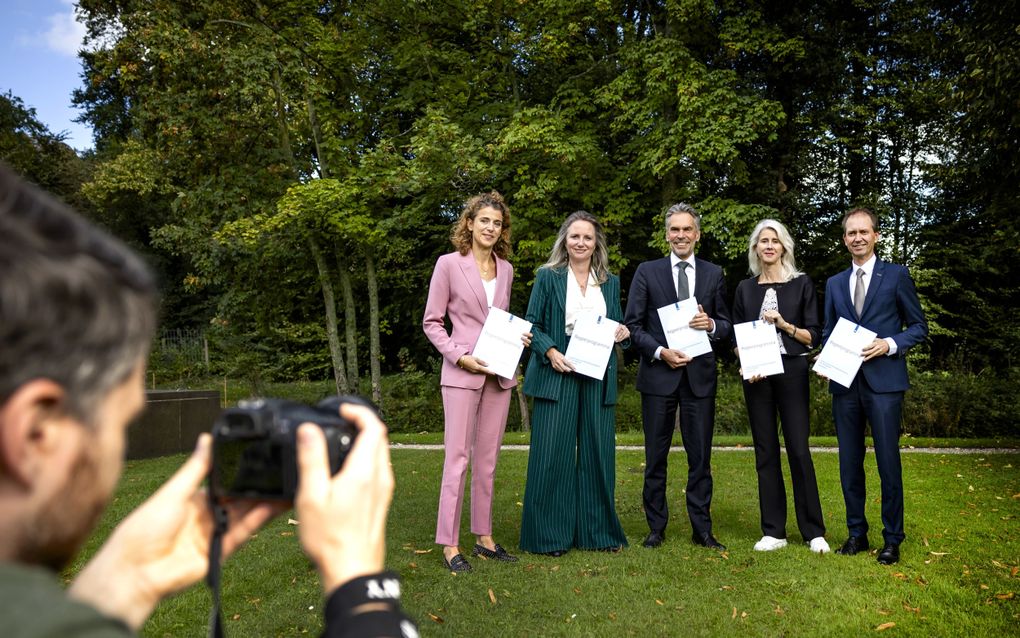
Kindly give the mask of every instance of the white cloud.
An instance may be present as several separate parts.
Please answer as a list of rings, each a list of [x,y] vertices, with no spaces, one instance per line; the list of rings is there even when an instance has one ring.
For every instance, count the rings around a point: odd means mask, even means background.
[[[83,42],[86,32],[85,25],[76,20],[76,11],[73,0],[62,0],[65,7],[64,13],[49,15],[46,20],[50,28],[43,34],[43,38],[48,48],[58,53],[73,57],[77,56],[78,52],[83,46]]]

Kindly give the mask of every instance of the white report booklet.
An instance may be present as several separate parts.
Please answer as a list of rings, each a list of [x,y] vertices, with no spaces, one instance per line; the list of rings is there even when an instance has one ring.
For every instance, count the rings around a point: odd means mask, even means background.
[[[840,317],[821,352],[813,368],[814,371],[845,387],[850,387],[863,362],[862,350],[877,337],[876,333],[850,321],[844,318]]]
[[[485,362],[488,369],[498,376],[510,379],[514,378],[517,366],[524,348],[521,335],[531,331],[532,323],[495,307],[491,307],[471,355]]]
[[[759,320],[749,322],[734,324],[733,328],[737,344],[742,375],[742,379],[749,379],[755,376],[767,376],[784,373],[784,367],[778,341],[778,335],[774,324]]]
[[[669,349],[680,351],[692,358],[711,352],[712,348],[707,331],[690,328],[689,323],[698,312],[698,304],[695,297],[689,297],[688,299],[661,307],[657,310],[666,338]]]
[[[574,323],[572,335],[564,356],[574,367],[577,373],[600,380],[604,378],[605,373],[615,342],[615,334],[619,323],[605,317],[592,314],[586,314],[578,317]]]

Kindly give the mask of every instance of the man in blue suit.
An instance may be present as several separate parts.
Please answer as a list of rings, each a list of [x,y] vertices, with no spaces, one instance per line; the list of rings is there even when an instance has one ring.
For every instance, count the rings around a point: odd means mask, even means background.
[[[636,386],[641,393],[646,460],[643,494],[643,504],[650,531],[642,545],[657,548],[664,540],[668,514],[665,492],[668,454],[671,445],[676,415],[679,408],[681,434],[688,461],[686,502],[694,543],[721,551],[726,549],[713,535],[710,508],[713,487],[710,466],[717,381],[716,361],[713,351],[693,358],[683,352],[669,348],[657,309],[692,296],[697,299],[699,310],[689,324],[691,328],[707,331],[711,340],[728,343],[733,330],[725,297],[723,272],[720,267],[694,256],[695,247],[700,237],[700,215],[688,204],[674,204],[665,213],[665,234],[672,251],[669,256],[640,264],[631,283],[624,320],[631,332],[632,345],[641,354]]]
[[[875,332],[877,336],[862,352],[864,362],[849,388],[830,381],[829,385],[839,448],[840,478],[846,507],[849,538],[836,553],[850,556],[869,549],[865,511],[866,496],[864,466],[866,422],[870,424],[881,485],[881,510],[884,544],[876,559],[882,564],[893,564],[899,560],[899,546],[904,539],[904,501],[899,446],[903,396],[909,386],[905,356],[908,349],[926,339],[928,329],[914,284],[906,267],[886,262],[876,257],[875,246],[879,238],[877,216],[866,208],[854,208],[842,220],[844,242],[852,256],[852,267],[830,278],[826,285],[823,342],[829,338],[840,316]]]

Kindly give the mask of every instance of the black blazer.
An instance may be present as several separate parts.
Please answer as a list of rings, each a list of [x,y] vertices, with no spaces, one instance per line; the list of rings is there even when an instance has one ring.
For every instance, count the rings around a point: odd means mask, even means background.
[[[779,331],[788,355],[803,355],[818,345],[821,333],[821,321],[815,287],[810,279],[805,273],[787,282],[776,284],[759,284],[755,276],[739,282],[733,304],[733,323],[742,323],[759,319],[761,306],[768,288],[776,288],[778,309],[784,320],[793,324],[799,328],[808,330],[811,335],[811,346],[805,346],[791,337],[784,331]]]
[[[687,366],[675,370],[653,356],[658,347],[669,347],[656,309],[678,301],[669,256],[640,264],[631,283],[624,320],[631,333],[631,341],[641,355],[636,384],[638,390],[643,393],[665,396],[675,393],[685,368],[688,373],[691,390],[697,397],[706,397],[715,394],[717,379],[715,352],[696,357]],[[732,325],[725,297],[725,284],[722,270],[719,266],[695,257],[695,286],[693,294],[706,313],[715,321],[716,330],[711,339],[722,344],[731,343]]]

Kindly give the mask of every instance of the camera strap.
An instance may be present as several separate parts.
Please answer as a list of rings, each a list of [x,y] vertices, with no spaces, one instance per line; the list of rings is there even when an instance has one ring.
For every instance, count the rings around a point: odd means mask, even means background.
[[[226,509],[223,505],[212,502],[210,508],[213,515],[214,527],[209,549],[208,571],[206,577],[206,582],[212,596],[212,602],[209,621],[209,638],[224,638],[220,606],[221,564],[223,537],[228,527],[228,517]]]

